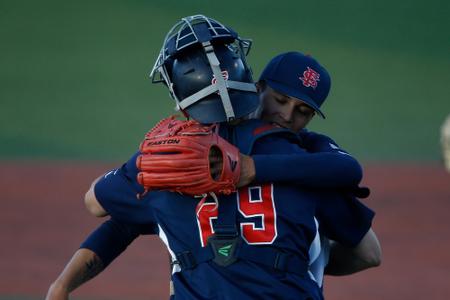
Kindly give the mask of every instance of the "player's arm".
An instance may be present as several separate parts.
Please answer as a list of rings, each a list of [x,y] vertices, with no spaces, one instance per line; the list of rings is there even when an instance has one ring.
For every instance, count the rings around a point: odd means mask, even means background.
[[[91,185],[89,189],[86,193],[84,198],[84,202],[87,210],[93,215],[97,217],[103,217],[108,215],[108,214],[105,209],[101,206],[97,199],[95,195],[94,189],[96,184],[104,175],[102,175],[94,180]]]
[[[68,295],[74,290],[100,273],[118,256],[141,234],[150,234],[154,233],[153,226],[138,225],[125,223],[112,219],[105,222],[89,235],[87,239],[82,243],[81,248],[77,250],[62,272],[50,287],[46,299],[51,300],[68,299]]]
[[[372,221],[375,215],[373,211],[356,198],[342,194],[330,192],[331,193],[325,193],[318,200],[317,205],[316,216],[319,222],[319,229],[321,234],[333,241],[330,246],[330,252],[329,263],[325,270],[325,274],[336,275],[344,275],[354,273],[372,267],[378,266],[381,262],[381,248],[377,238],[372,228]]]
[[[381,248],[377,237],[374,231],[371,228],[356,247],[347,247],[337,242],[331,241],[329,262],[325,270],[325,274],[337,276],[352,274],[369,268],[379,266],[381,263]]]
[[[68,299],[70,293],[78,287],[98,274],[105,268],[100,258],[92,251],[88,249],[78,249],[75,253],[60,275],[58,277],[55,282],[52,283],[47,293],[46,300],[64,300]]]
[[[362,179],[362,169],[357,160],[341,149],[329,138],[323,135],[316,134],[304,140],[304,144],[305,150],[293,144],[286,147],[287,141],[282,141],[270,140],[274,147],[283,147],[292,149],[288,153],[276,154],[261,154],[249,156],[241,156],[241,175],[239,186],[243,186],[250,183],[254,180],[258,182],[290,182],[305,186],[319,188],[345,188],[356,187]],[[268,139],[263,139],[266,143]],[[261,143],[256,143],[257,147]]]
[[[68,299],[69,294],[84,283],[95,277],[105,269],[109,264],[112,261],[123,252],[130,243],[137,237],[139,230],[138,228],[112,220],[109,220],[104,223],[91,234],[76,252],[57,279],[50,287],[46,299],[49,300],[55,300]]]
[[[331,241],[330,246],[330,256],[327,266],[325,270],[325,274],[334,275],[346,275],[354,273],[373,267],[381,265],[381,247],[376,235],[371,227],[356,246],[352,247],[344,245],[335,241]],[[324,135],[304,130],[299,134],[304,142],[304,146],[307,151],[316,153],[323,152],[331,152],[349,155],[346,151],[342,149],[330,138]],[[355,216],[367,215],[367,213],[362,213],[364,208],[360,207],[360,209],[352,212]],[[362,225],[362,229],[366,225]]]
[[[354,187],[358,185],[362,177],[362,171],[358,162],[351,157],[332,153],[296,153],[298,154],[278,155],[256,155],[252,156],[255,168],[254,173],[254,179],[259,182],[290,182],[305,186],[313,187],[317,188],[321,187],[325,188]],[[247,171],[251,174],[252,171]]]

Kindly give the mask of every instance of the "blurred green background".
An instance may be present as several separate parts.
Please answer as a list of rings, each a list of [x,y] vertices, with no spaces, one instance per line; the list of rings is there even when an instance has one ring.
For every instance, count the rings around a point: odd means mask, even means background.
[[[183,16],[201,13],[219,20],[238,31],[242,37],[252,38],[254,42],[249,59],[257,79],[265,63],[282,51],[297,50],[312,54],[331,72],[333,82],[331,94],[323,107],[327,120],[315,119],[309,128],[328,134],[358,158],[367,161],[436,161],[440,159],[439,128],[450,110],[448,83],[450,79],[450,2],[437,0],[423,1],[362,1],[358,0],[344,1],[148,1],[12,1],[0,0],[0,159],[38,158],[105,160],[124,160],[134,151],[146,131],[161,118],[173,112],[174,104],[162,85],[153,85],[147,77],[161,46],[163,38],[172,25]]]

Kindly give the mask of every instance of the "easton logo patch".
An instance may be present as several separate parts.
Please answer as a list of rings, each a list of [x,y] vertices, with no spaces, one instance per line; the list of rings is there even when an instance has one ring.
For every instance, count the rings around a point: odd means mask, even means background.
[[[159,145],[168,144],[176,144],[180,143],[180,139],[166,139],[168,140],[153,141],[149,141],[147,144],[147,146]]]
[[[306,68],[308,69],[303,72],[303,77],[299,77],[305,87],[311,87],[314,89],[317,87],[318,83],[319,80],[320,82],[320,74],[314,70],[309,67]]]

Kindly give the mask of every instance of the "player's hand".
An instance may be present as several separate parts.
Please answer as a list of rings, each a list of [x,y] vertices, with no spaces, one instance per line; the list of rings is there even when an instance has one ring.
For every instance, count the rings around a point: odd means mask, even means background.
[[[252,157],[245,155],[240,153],[241,167],[241,171],[239,181],[237,185],[238,188],[241,187],[248,185],[253,181],[254,181],[256,174],[255,165],[253,160]]]
[[[239,178],[239,182],[237,184],[237,188],[249,185],[250,183],[254,181],[256,173],[253,159],[252,157],[239,153],[241,164],[241,170]],[[223,165],[222,157],[219,153],[215,152],[214,154],[210,153],[210,163],[211,177],[215,180],[219,178]]]
[[[210,173],[211,177],[215,180],[219,179],[223,168],[223,164],[222,153],[215,148],[212,148],[209,154],[210,169]]]
[[[241,163],[241,170],[239,178],[239,181],[236,186],[238,188],[248,185],[255,179],[255,174],[256,174],[254,162],[252,157],[245,155],[240,153],[239,155]],[[211,176],[214,180],[218,180],[220,176],[221,172],[223,168],[223,163],[222,156],[220,151],[211,151],[209,156],[210,164],[210,170]]]

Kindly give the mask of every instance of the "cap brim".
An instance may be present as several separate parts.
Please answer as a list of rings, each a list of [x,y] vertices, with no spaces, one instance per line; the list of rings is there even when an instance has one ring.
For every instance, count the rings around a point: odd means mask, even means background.
[[[265,79],[266,83],[273,89],[278,92],[285,95],[296,98],[304,102],[318,113],[321,117],[325,119],[325,115],[322,113],[320,109],[315,103],[309,96],[305,94],[300,92],[299,90],[285,85],[269,79]]]
[[[227,121],[226,114],[222,104],[221,98],[216,94],[208,96],[204,99],[185,109],[190,116],[191,117],[201,123],[206,124],[225,122]],[[241,118],[246,116],[255,111],[259,105],[259,95],[253,92],[244,92],[235,90],[231,90],[229,93],[230,99],[234,112],[236,118]]]

